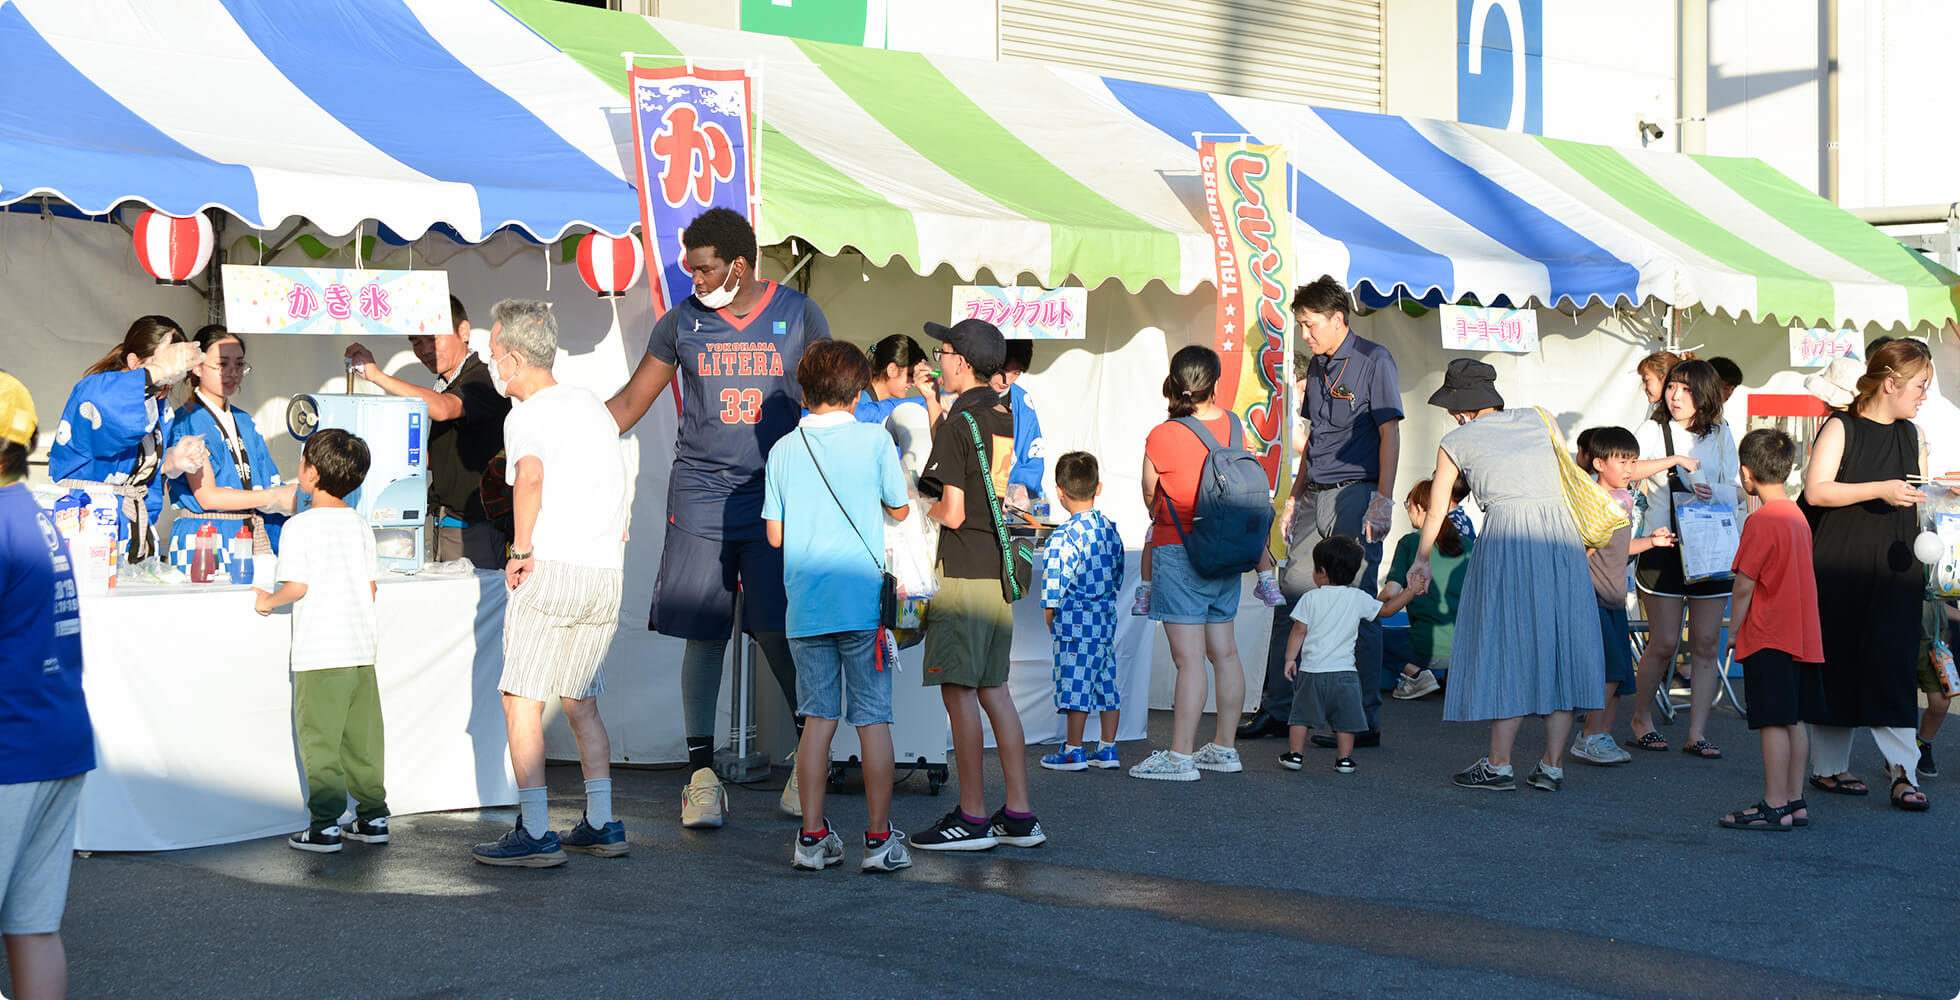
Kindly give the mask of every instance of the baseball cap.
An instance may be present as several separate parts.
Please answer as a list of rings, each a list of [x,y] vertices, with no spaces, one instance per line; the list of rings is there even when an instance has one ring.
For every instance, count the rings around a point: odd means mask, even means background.
[[[1004,337],[995,325],[981,319],[969,318],[960,321],[950,327],[928,321],[923,326],[926,334],[949,345],[975,369],[989,373],[998,371],[1004,365],[1006,350]]]
[[[27,389],[18,379],[0,369],[0,440],[24,446],[30,446],[36,432],[38,420],[34,403]]]

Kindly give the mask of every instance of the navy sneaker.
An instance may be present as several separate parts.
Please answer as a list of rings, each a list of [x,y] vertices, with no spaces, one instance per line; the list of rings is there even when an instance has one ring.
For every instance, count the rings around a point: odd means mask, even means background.
[[[472,851],[473,860],[494,866],[549,867],[565,864],[566,857],[557,834],[548,830],[540,837],[529,837],[521,822],[496,842],[476,845]]]
[[[601,828],[592,827],[583,816],[579,823],[572,829],[558,836],[561,847],[565,850],[578,852],[599,857],[618,857],[626,855],[629,849],[625,838],[623,822],[617,819],[610,821]]]

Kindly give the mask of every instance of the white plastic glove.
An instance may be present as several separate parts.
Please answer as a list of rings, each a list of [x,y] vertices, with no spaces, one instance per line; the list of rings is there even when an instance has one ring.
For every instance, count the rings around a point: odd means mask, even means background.
[[[175,478],[206,467],[208,463],[208,451],[201,437],[196,435],[190,435],[183,438],[166,452],[160,463],[160,471],[167,477]]]
[[[1378,492],[1371,492],[1368,509],[1364,523],[1364,533],[1368,542],[1379,541],[1385,537],[1391,525],[1394,507],[1392,500]]]
[[[141,367],[149,374],[153,385],[159,387],[173,386],[180,381],[191,371],[203,363],[203,351],[194,343],[179,342],[161,345]]]
[[[289,484],[258,490],[258,497],[262,502],[257,509],[265,513],[290,515],[296,513],[296,498],[297,484]]]

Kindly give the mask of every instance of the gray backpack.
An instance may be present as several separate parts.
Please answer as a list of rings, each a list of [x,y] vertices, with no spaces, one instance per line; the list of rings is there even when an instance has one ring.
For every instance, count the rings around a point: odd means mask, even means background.
[[[1177,417],[1177,422],[1191,430],[1208,449],[1199,477],[1190,531],[1186,531],[1173,508],[1170,515],[1194,572],[1208,579],[1240,574],[1255,569],[1267,542],[1275,515],[1271,490],[1264,467],[1243,446],[1243,431],[1236,415],[1230,415],[1229,441],[1223,447],[1201,421],[1193,417]]]

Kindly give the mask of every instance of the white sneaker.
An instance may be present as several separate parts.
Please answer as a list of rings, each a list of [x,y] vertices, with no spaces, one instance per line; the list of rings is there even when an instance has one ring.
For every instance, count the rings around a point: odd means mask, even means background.
[[[792,751],[788,756],[788,761],[791,767],[791,773],[779,799],[779,810],[786,815],[801,818],[802,814],[796,762],[796,752]]]
[[[711,768],[701,768],[696,770],[683,790],[682,825],[688,828],[717,828],[723,826],[727,809],[727,797],[721,782]]]
[[[1610,734],[1600,733],[1589,737],[1582,735],[1574,741],[1570,751],[1575,758],[1593,765],[1606,766],[1625,763],[1631,760],[1631,755],[1617,745]]]
[[[1396,688],[1392,693],[1392,697],[1402,700],[1414,700],[1439,691],[1441,686],[1430,669],[1424,668],[1415,675],[1403,675],[1398,679]]]
[[[867,839],[865,854],[860,865],[860,871],[869,873],[889,872],[911,867],[912,863],[907,850],[905,834],[893,828],[889,837],[879,846],[875,846]]]
[[[1200,780],[1200,776],[1192,756],[1179,754],[1169,750],[1161,750],[1153,753],[1141,763],[1131,767],[1128,772],[1133,778],[1187,782]]]
[[[842,863],[844,855],[843,843],[833,830],[829,830],[826,819],[826,834],[811,844],[799,831],[794,840],[792,856],[792,867],[799,870],[820,871],[829,865]]]
[[[1192,759],[1197,769],[1226,773],[1236,773],[1244,770],[1237,749],[1218,746],[1214,743],[1208,743],[1193,755]]]

